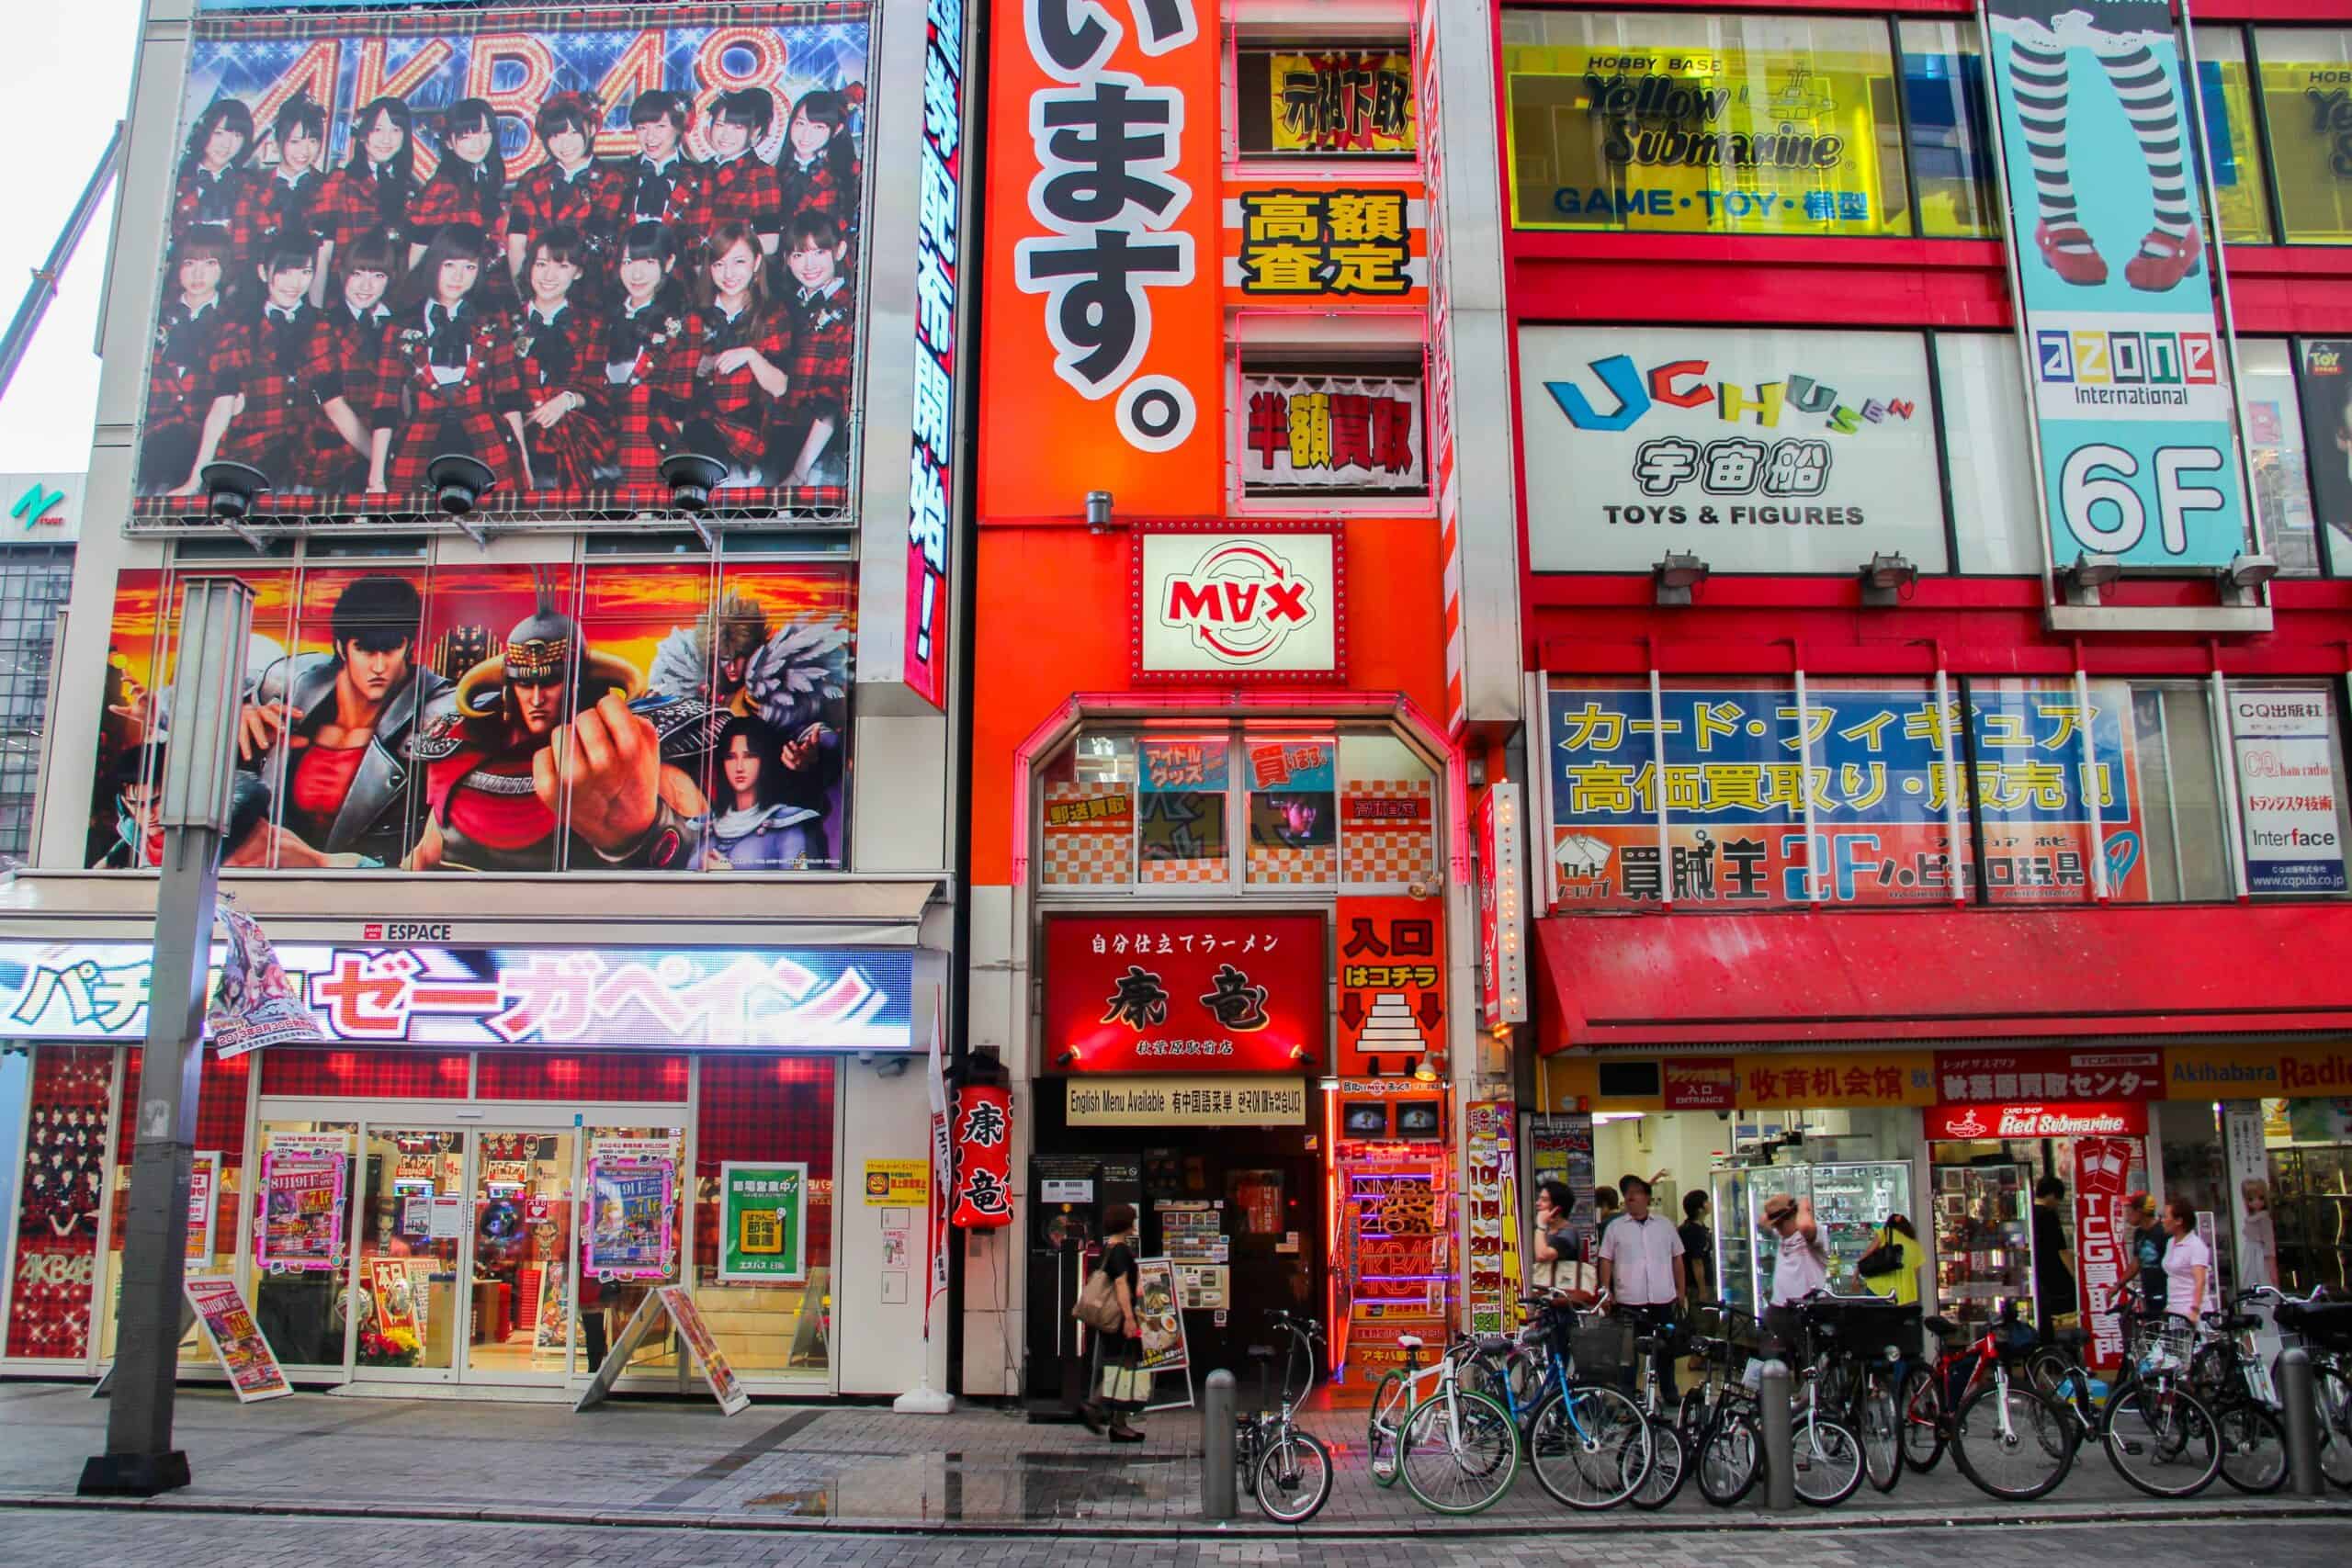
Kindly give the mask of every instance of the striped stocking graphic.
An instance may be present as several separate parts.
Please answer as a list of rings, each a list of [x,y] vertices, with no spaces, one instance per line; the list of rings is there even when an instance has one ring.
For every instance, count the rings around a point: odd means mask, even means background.
[[[2184,241],[2195,226],[2185,175],[2185,151],[2178,104],[2171,73],[2144,45],[2121,57],[2101,57],[2101,62],[2140,141],[2153,187],[2154,232]]]
[[[2075,231],[2058,243],[2057,249],[2086,254],[2093,249],[2081,229],[2076,201],[2067,164],[2065,143],[2068,109],[2068,67],[2063,50],[2044,48],[2021,38],[2012,40],[2009,65],[2013,92],[2034,176],[2041,220],[2054,230],[2072,225]]]

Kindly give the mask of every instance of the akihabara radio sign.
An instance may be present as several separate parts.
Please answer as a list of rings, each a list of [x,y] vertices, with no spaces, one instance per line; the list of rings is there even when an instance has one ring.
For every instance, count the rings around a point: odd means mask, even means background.
[[[1530,561],[1535,571],[1646,570],[1668,551],[1696,553],[1715,571],[1850,573],[1875,552],[1901,553],[1924,570],[1940,570],[1946,551],[1931,386],[1924,343],[1918,334],[1720,329],[1599,329],[1529,326],[1519,333]]]
[[[1316,526],[1236,532],[1212,527],[1138,534],[1133,554],[1132,673],[1139,680],[1214,677],[1244,680],[1337,680],[1345,675],[1343,548],[1336,529]]]

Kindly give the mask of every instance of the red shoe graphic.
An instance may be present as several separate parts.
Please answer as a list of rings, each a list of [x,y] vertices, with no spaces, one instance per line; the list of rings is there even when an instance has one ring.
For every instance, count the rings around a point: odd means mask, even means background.
[[[2153,230],[2142,240],[2139,250],[2124,267],[2126,281],[2135,289],[2151,292],[2169,291],[2186,277],[2195,276],[2202,269],[2201,234],[2193,223],[2188,234],[2183,238]]]
[[[2038,224],[2034,238],[2047,264],[2067,283],[2081,286],[2098,286],[2108,280],[2108,267],[2093,247],[2088,231],[2077,223],[2052,224],[2046,221]]]

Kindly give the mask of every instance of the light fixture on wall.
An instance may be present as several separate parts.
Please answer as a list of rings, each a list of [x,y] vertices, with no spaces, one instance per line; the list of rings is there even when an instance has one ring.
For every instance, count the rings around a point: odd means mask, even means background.
[[[1710,576],[1710,568],[1704,560],[1695,554],[1685,552],[1669,552],[1653,567],[1655,603],[1662,606],[1686,606],[1693,604],[1695,589]]]
[[[2123,563],[2114,555],[2083,551],[2064,574],[2068,600],[2072,604],[2093,606],[2099,604],[2101,589],[2120,580],[2123,573]]]
[[[1871,558],[1859,569],[1862,604],[1872,607],[1893,607],[1899,603],[1904,592],[1916,585],[1919,575],[1918,568],[1899,552],[1873,552]]]
[[[1412,1070],[1412,1077],[1418,1083],[1430,1084],[1437,1082],[1440,1077],[1438,1069],[1431,1057],[1425,1054],[1417,1060]]]
[[[263,471],[251,465],[228,460],[206,465],[199,477],[208,495],[209,515],[224,523],[240,523],[250,514],[256,497],[270,489],[270,480]]]
[[[2239,553],[2220,574],[2222,601],[2225,605],[2237,606],[2258,604],[2260,587],[2278,575],[2279,566],[2276,558],[2267,553]]]
[[[1110,531],[1114,525],[1114,493],[1108,491],[1098,490],[1087,492],[1084,502],[1086,522],[1090,532],[1098,535]]]
[[[1062,1051],[1056,1058],[1057,1066],[1068,1067],[1076,1064],[1079,1058],[1079,1052],[1074,1048],[1069,1048]]]

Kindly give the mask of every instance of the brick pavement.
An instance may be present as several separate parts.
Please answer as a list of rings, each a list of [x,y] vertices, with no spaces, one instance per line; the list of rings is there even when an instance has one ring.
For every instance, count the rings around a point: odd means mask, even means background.
[[[947,1417],[912,1416],[864,1405],[759,1404],[729,1421],[709,1403],[617,1401],[581,1416],[560,1404],[305,1394],[243,1407],[219,1391],[183,1390],[177,1428],[196,1484],[164,1501],[174,1508],[579,1522],[963,1530],[1166,1537],[1209,1529],[1199,1517],[1198,1415],[1168,1410],[1147,1419],[1145,1444],[1116,1448],[1074,1426],[1030,1424],[1012,1410],[969,1406]],[[1755,1506],[1709,1507],[1692,1485],[1663,1514],[1570,1515],[1556,1506],[1524,1471],[1510,1497],[1471,1520],[1429,1515],[1402,1489],[1375,1488],[1364,1469],[1360,1416],[1328,1413],[1308,1419],[1338,1450],[1334,1498],[1308,1532],[1385,1539],[1479,1530],[1491,1535],[1838,1527],[2030,1517],[2056,1520],[2290,1515],[2319,1506],[2352,1521],[2352,1497],[2244,1499],[2220,1486],[2190,1503],[2158,1503],[2127,1488],[2096,1450],[2081,1454],[2068,1481],[2051,1499],[2019,1508],[1985,1498],[1946,1464],[1882,1497],[1866,1487],[1839,1509],[1770,1516]],[[0,1383],[0,1504],[69,1500],[84,1458],[102,1447],[105,1408],[82,1384]],[[1238,1529],[1289,1536],[1267,1525],[1245,1498]]]

